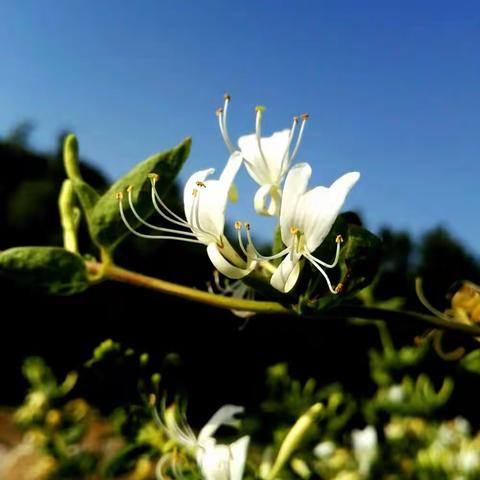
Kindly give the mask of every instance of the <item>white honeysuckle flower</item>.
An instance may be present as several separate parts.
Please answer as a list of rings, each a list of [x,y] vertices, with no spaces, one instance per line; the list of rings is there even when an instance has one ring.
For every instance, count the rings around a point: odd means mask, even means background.
[[[367,479],[373,462],[376,460],[378,453],[378,443],[377,432],[373,426],[369,425],[362,430],[357,429],[352,431],[352,440],[353,452],[359,466],[359,471],[362,476]]]
[[[264,107],[258,106],[256,110],[256,126],[255,133],[239,137],[238,145],[248,172],[254,181],[260,185],[254,197],[254,207],[258,214],[271,216],[279,214],[281,203],[281,183],[298,151],[307,119],[307,113],[301,116],[302,121],[296,143],[292,151],[290,149],[297,125],[299,121],[298,117],[294,117],[291,128],[276,132],[269,137],[261,137],[261,129]],[[225,143],[231,154],[237,150],[230,139],[227,126],[227,113],[230,100],[230,96],[225,94],[225,103],[222,109],[217,110],[220,130]]]
[[[242,480],[250,437],[244,436],[230,444],[218,444],[214,436],[219,426],[238,426],[238,421],[235,416],[243,412],[243,407],[232,405],[225,405],[218,410],[196,436],[189,425],[184,420],[179,423],[172,407],[166,411],[164,421],[157,416],[157,420],[171,439],[189,449],[194,456],[205,480]]]
[[[271,278],[271,285],[278,290],[285,293],[289,292],[296,284],[300,273],[300,260],[303,256],[323,275],[331,292],[335,294],[341,290],[341,284],[334,289],[324,268],[335,268],[339,260],[340,246],[343,240],[339,234],[336,238],[337,248],[334,261],[330,264],[323,261],[313,256],[313,252],[319,247],[329,233],[338,215],[349,192],[361,176],[358,172],[349,172],[338,179],[329,187],[318,186],[307,191],[308,183],[312,172],[310,165],[306,163],[300,163],[291,168],[285,181],[280,217],[281,238],[286,248],[277,254],[270,256],[263,256],[254,247],[250,232],[250,226],[246,224],[248,243],[246,250],[241,237],[241,224],[235,224],[241,249],[248,256],[253,249],[255,260],[268,260],[285,257],[281,264],[276,268]]]
[[[207,253],[214,266],[224,275],[229,278],[238,279],[248,275],[255,267],[255,260],[241,258],[231,245],[224,234],[225,212],[231,187],[242,162],[242,156],[237,152],[232,154],[218,180],[206,179],[215,172],[213,168],[199,171],[193,174],[187,181],[184,191],[184,205],[185,219],[178,215],[165,204],[156,190],[156,183],[160,177],[156,174],[150,175],[152,185],[151,194],[153,206],[162,218],[173,224],[177,228],[169,228],[153,225],[142,218],[136,210],[132,200],[132,186],[127,189],[130,209],[137,220],[144,225],[162,234],[152,235],[138,232],[131,226],[126,217],[123,207],[123,193],[118,193],[119,208],[122,219],[129,230],[137,236],[148,239],[175,240],[206,245]]]

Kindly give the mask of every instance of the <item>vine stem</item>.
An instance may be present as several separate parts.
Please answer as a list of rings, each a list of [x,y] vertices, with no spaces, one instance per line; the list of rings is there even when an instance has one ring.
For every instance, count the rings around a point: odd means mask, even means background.
[[[234,310],[249,311],[253,311],[257,313],[276,314],[285,314],[292,313],[290,310],[279,303],[275,302],[240,299],[210,293],[145,275],[122,268],[111,264],[103,265],[101,263],[86,261],[87,268],[91,274],[102,274],[102,278],[158,291],[167,294],[219,308]]]
[[[106,279],[139,287],[146,288],[218,308],[232,310],[249,311],[266,314],[295,314],[294,310],[277,302],[240,299],[211,293],[149,276],[122,268],[110,263],[104,264],[87,260],[86,265],[90,275],[101,275],[102,279]],[[449,320],[431,315],[410,311],[390,310],[381,308],[352,305],[341,305],[321,312],[317,315],[308,315],[309,318],[326,319],[353,318],[359,318],[371,320],[380,320],[388,322],[409,323],[419,323],[434,328],[445,330],[450,330],[473,336],[480,336],[480,327],[461,323],[454,320]]]

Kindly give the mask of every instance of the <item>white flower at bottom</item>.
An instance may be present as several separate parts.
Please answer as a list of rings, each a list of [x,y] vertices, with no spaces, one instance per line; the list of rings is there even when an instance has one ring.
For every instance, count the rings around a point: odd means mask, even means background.
[[[225,212],[231,187],[242,162],[242,156],[238,152],[231,155],[223,171],[217,180],[208,179],[214,172],[213,168],[199,171],[193,174],[186,183],[184,191],[184,205],[185,219],[178,215],[165,204],[156,190],[156,183],[159,178],[155,173],[150,175],[152,186],[151,192],[152,202],[155,209],[162,218],[176,227],[170,228],[154,225],[144,220],[137,212],[132,200],[132,187],[127,188],[129,205],[132,213],[139,222],[148,227],[162,233],[158,235],[143,234],[135,230],[127,220],[123,207],[123,193],[117,194],[120,212],[123,222],[132,233],[143,238],[165,240],[177,240],[191,243],[204,244],[207,248],[207,253],[214,266],[224,275],[229,278],[238,279],[248,275],[255,267],[255,261],[241,258],[231,245],[224,234]]]
[[[378,444],[377,433],[374,427],[370,425],[361,430],[356,429],[352,431],[352,442],[354,455],[359,465],[360,474],[364,477],[368,478],[371,467],[377,456],[378,452]]]
[[[178,423],[172,410],[166,412],[165,419],[161,423],[167,434],[178,443],[192,450],[194,454],[199,467],[205,480],[242,480],[249,442],[249,436],[244,436],[230,444],[218,444],[213,435],[221,425],[236,426],[238,422],[234,416],[244,411],[243,407],[232,405],[225,405],[217,411],[200,431],[197,438],[186,422]]]

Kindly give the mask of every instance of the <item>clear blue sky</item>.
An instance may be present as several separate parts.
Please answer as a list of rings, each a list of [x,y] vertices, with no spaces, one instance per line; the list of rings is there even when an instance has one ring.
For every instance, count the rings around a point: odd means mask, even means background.
[[[158,0],[152,1],[14,0],[2,2],[0,29],[0,136],[21,119],[32,119],[37,125],[32,144],[40,148],[53,148],[56,133],[65,127],[73,129],[80,138],[82,152],[113,178],[146,156],[174,144],[188,134],[194,137],[193,153],[181,180],[196,169],[212,166],[220,168],[228,155],[217,129],[214,112],[227,90],[232,96],[230,128],[233,137],[253,131],[255,104],[266,105],[265,134],[289,126],[293,114],[308,112],[311,116],[298,159],[312,163],[315,183],[328,184],[345,171],[358,170],[363,174],[345,207],[359,209],[373,231],[384,223],[419,234],[441,222],[478,254],[480,250],[479,194],[480,164],[480,1],[392,1],[260,0],[210,1]],[[255,187],[244,174],[239,181],[248,209],[235,208],[230,219],[254,217],[248,197]],[[262,218],[253,220],[259,231],[265,231]]]

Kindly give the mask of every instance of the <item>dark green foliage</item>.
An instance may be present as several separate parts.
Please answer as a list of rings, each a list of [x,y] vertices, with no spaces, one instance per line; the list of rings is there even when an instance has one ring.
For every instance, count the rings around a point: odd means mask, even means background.
[[[58,247],[15,247],[0,253],[0,274],[25,287],[37,288],[46,293],[61,295],[68,295],[81,292],[87,288],[89,284],[85,263],[81,257]]]

